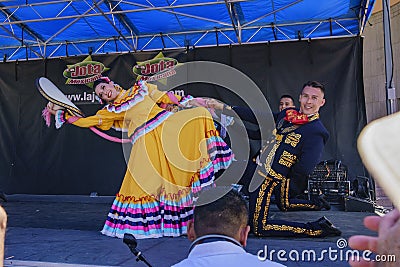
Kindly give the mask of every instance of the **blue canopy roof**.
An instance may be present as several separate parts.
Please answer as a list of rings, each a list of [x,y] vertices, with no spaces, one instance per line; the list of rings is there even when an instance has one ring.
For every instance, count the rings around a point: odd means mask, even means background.
[[[349,36],[360,35],[376,0],[204,0],[137,0],[133,1],[91,0],[18,0],[0,2],[0,55],[3,60],[32,59],[48,58],[65,56],[109,53],[198,47],[207,46],[244,44],[249,43],[326,37]]]

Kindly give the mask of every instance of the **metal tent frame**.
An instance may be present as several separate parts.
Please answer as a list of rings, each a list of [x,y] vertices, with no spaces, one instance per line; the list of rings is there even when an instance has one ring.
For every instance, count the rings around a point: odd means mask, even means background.
[[[261,42],[293,40],[308,38],[354,36],[361,34],[374,2],[369,0],[347,0],[325,1],[330,3],[313,0],[288,0],[284,1],[264,0],[140,0],[133,1],[90,0],[50,0],[44,1],[30,0],[0,1],[0,55],[4,61],[23,59],[40,59],[64,56],[77,55],[143,51],[225,45],[237,45]]]

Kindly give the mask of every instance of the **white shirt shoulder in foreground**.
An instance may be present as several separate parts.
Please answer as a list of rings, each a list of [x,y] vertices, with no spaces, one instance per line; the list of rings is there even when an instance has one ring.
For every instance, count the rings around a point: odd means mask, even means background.
[[[248,253],[241,247],[230,242],[226,241],[218,241],[214,242],[206,243],[196,245],[192,250],[187,258],[176,264],[172,267],[206,267],[221,266],[240,267],[244,266],[265,267],[284,267],[284,265],[274,262],[268,260],[262,261],[255,255]]]

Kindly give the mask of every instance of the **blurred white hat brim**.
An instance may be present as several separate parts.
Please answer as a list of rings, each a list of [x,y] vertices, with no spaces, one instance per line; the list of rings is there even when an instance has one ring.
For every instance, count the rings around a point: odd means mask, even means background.
[[[358,139],[357,145],[359,153],[364,164],[379,186],[383,188],[384,191],[396,207],[400,210],[400,112],[376,120],[367,125],[362,131]]]

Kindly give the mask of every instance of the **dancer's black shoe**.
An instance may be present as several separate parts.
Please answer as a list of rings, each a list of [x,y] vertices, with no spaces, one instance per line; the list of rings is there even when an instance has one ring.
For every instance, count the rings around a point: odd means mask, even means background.
[[[323,232],[322,233],[321,237],[334,236],[340,236],[342,233],[338,228],[334,226],[332,222],[331,222],[324,216],[322,217],[315,222],[321,227]]]

